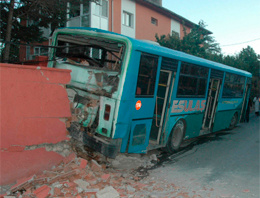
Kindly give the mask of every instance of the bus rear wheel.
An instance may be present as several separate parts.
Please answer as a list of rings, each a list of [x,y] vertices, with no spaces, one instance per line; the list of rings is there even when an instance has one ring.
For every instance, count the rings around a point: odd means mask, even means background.
[[[167,144],[166,147],[166,151],[170,153],[172,153],[179,150],[181,144],[184,137],[185,126],[183,121],[181,120],[179,120],[175,125],[172,131]]]
[[[236,126],[238,121],[238,117],[237,113],[235,113],[232,118],[230,123],[229,130],[233,130],[232,129],[236,127],[234,126]]]

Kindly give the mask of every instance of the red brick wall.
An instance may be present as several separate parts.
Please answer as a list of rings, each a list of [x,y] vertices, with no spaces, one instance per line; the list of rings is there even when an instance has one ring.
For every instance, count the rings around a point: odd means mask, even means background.
[[[0,185],[11,183],[20,178],[29,176],[51,167],[62,160],[64,156],[52,151],[46,151],[45,147],[26,150],[27,146],[35,145],[48,144],[53,145],[68,139],[64,119],[71,116],[68,99],[65,86],[70,80],[70,71],[43,67],[15,65],[7,64],[0,64],[0,122],[1,120],[0,129],[1,133],[0,142],[1,151],[0,174]]]

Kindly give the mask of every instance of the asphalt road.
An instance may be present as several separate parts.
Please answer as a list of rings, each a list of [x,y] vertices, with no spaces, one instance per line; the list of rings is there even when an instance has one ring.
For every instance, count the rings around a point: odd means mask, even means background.
[[[234,129],[230,131],[223,131],[213,136],[205,138],[201,138],[178,153],[164,157],[162,165],[154,170],[150,171],[150,177],[157,179],[163,179],[174,183],[180,190],[186,192],[187,197],[208,197],[233,198],[233,197],[246,198],[253,197],[260,198],[260,192],[259,157],[260,153],[259,138],[260,140],[259,118],[252,114],[251,113],[249,123],[244,123],[240,124]]]

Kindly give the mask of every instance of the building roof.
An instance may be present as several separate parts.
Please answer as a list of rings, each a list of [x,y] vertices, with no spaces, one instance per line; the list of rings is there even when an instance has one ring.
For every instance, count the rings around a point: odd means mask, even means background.
[[[181,16],[163,7],[150,2],[151,1],[145,0],[134,0],[138,3],[156,11],[177,21],[186,26],[192,28],[195,26],[198,26],[198,24],[196,24]],[[212,34],[212,32],[204,28],[201,28],[207,32],[207,34]]]

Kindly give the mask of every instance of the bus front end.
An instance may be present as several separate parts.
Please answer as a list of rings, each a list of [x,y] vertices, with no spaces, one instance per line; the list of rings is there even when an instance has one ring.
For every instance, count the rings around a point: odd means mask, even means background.
[[[126,43],[122,40],[116,39],[117,35],[111,35],[92,29],[81,29],[65,28],[55,31],[53,38],[53,46],[48,67],[67,69],[71,70],[71,81],[67,88],[68,97],[70,101],[71,112],[72,116],[68,122],[68,131],[73,138],[83,142],[83,144],[111,158],[115,157],[120,148],[120,144],[121,139],[115,139],[113,138],[117,116],[117,110],[120,104],[120,98],[122,87],[121,79],[122,71],[122,67],[124,56],[126,49]]]

